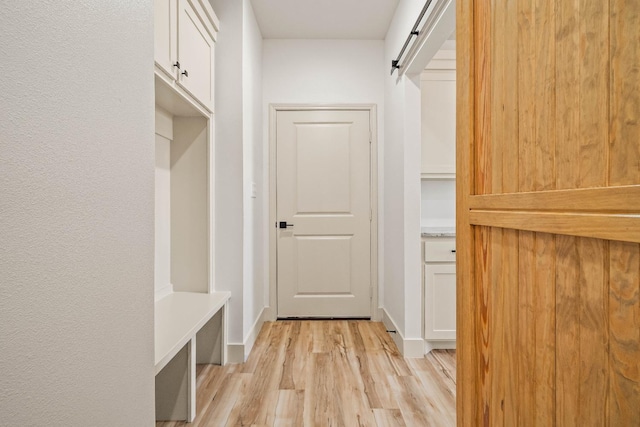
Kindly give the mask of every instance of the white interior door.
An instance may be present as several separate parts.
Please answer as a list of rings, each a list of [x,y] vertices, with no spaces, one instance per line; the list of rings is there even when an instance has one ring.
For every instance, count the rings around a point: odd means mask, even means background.
[[[277,277],[278,317],[371,317],[370,231],[371,212],[370,195],[370,140],[369,111],[278,111],[276,123],[277,165]],[[280,229],[281,223],[294,224]]]

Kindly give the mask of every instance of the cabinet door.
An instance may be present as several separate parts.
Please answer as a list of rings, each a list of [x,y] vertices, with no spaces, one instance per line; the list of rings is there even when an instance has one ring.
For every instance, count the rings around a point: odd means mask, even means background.
[[[169,75],[176,79],[177,73],[177,68],[173,66],[177,60],[177,0],[155,0],[154,5],[154,52],[156,65]]]
[[[213,65],[214,42],[188,0],[179,0],[178,37],[178,59],[182,67],[180,73],[178,83],[187,91],[206,106],[211,107],[213,98],[212,84],[213,80]]]
[[[424,303],[425,331],[425,339],[430,340],[456,340],[456,269],[453,263],[447,264],[425,264],[425,299]]]
[[[455,174],[456,118],[456,91],[455,70],[424,71],[421,77],[421,124],[422,144],[421,171],[424,177],[439,177]]]

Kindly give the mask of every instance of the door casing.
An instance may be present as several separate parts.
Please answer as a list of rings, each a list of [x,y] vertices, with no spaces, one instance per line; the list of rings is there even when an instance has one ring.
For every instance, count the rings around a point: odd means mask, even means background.
[[[377,109],[375,104],[270,104],[269,113],[269,221],[268,225],[269,231],[269,305],[265,311],[265,320],[277,320],[277,230],[274,225],[277,221],[276,198],[277,185],[276,138],[276,119],[278,111],[325,111],[329,110],[342,111],[369,111],[371,137],[370,174],[370,189],[371,211],[370,231],[371,241],[370,249],[371,305],[371,320],[378,321],[382,318],[378,309],[378,155],[377,132]]]

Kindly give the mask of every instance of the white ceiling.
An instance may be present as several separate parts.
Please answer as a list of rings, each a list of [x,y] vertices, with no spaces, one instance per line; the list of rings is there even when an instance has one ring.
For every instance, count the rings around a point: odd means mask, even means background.
[[[258,24],[265,39],[374,39],[380,40],[384,39],[399,0],[251,0]]]

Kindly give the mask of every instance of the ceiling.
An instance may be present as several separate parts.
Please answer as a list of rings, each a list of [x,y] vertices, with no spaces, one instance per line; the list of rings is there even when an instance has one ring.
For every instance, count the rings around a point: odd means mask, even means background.
[[[384,39],[399,0],[251,0],[258,24],[265,39],[373,39],[380,40]]]

